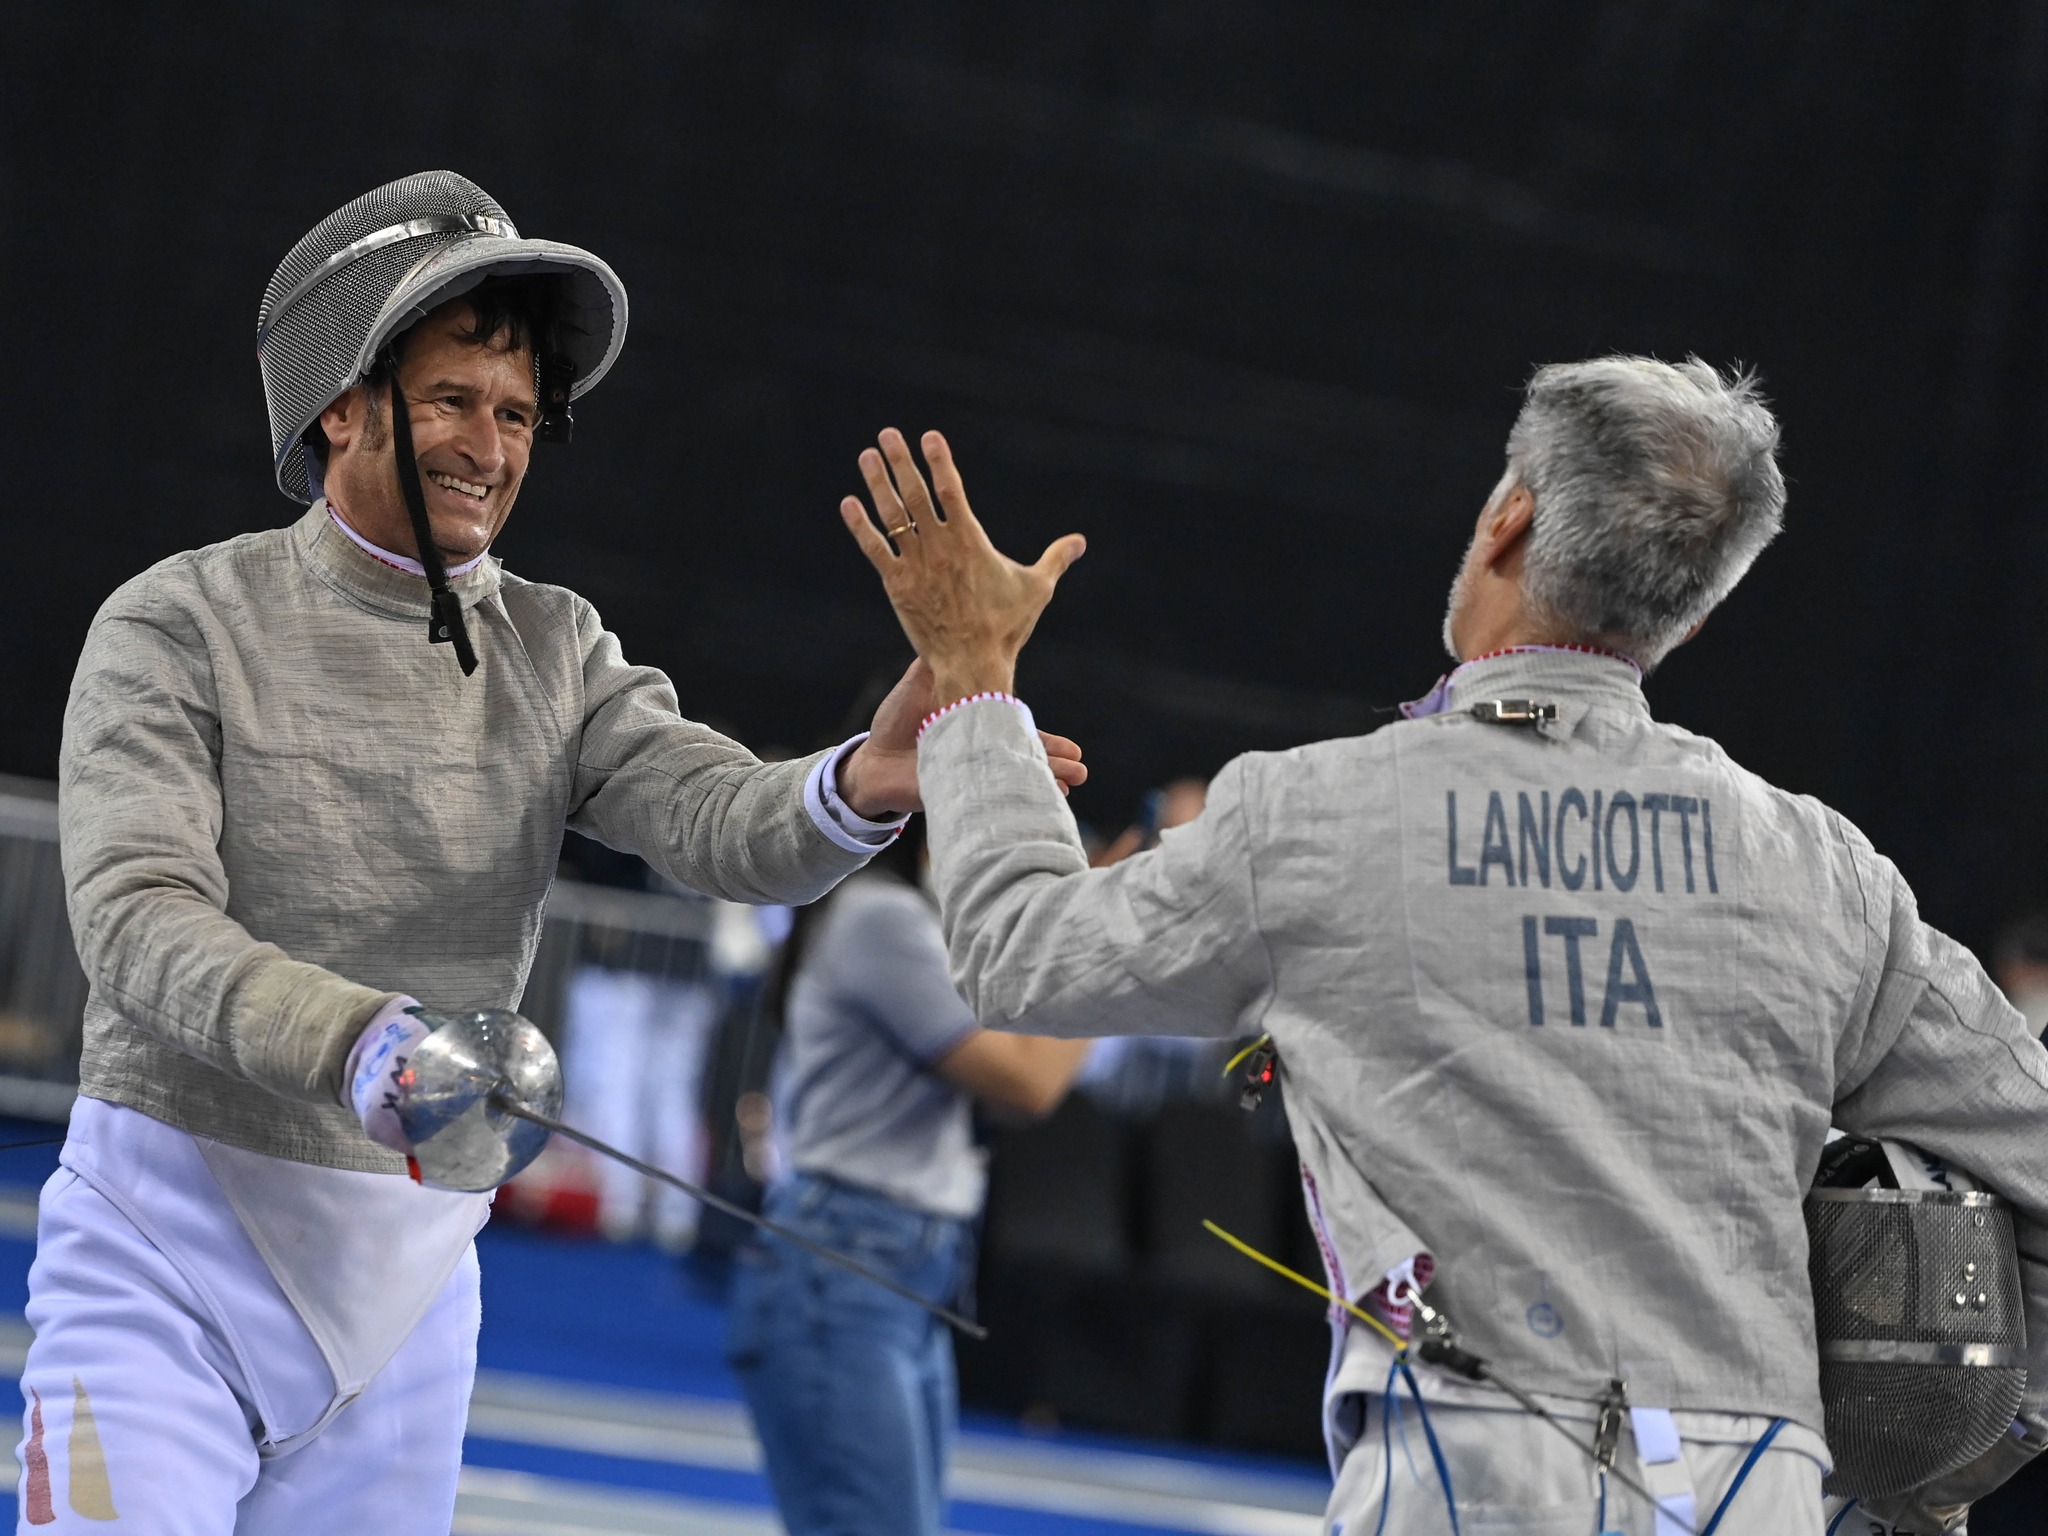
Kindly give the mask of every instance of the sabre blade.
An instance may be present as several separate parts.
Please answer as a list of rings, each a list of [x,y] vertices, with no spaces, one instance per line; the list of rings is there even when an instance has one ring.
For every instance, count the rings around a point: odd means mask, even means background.
[[[845,1254],[818,1243],[770,1219],[749,1210],[675,1174],[642,1161],[590,1135],[553,1118],[529,1109],[499,1092],[490,1095],[491,1107],[567,1138],[648,1177],[667,1184],[717,1210],[774,1235],[866,1279],[940,1319],[971,1338],[986,1339],[986,1328],[952,1309],[932,1301]]]

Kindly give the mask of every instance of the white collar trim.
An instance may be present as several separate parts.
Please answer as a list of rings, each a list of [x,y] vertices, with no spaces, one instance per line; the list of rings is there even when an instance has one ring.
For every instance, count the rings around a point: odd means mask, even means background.
[[[342,517],[330,501],[327,507],[328,514],[337,529],[354,544],[379,562],[418,576],[425,576],[425,568],[418,560],[383,549],[365,538]],[[446,576],[452,580],[464,575],[477,568],[489,556],[487,551],[466,562],[446,569]]]

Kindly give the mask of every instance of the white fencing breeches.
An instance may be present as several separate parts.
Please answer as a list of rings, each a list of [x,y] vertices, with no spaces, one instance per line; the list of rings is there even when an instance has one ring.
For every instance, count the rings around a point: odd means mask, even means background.
[[[286,1455],[261,1458],[257,1446],[265,1414],[315,1413],[333,1390],[333,1373],[253,1247],[227,1245],[196,1286],[107,1199],[71,1169],[61,1167],[43,1189],[27,1317],[36,1334],[24,1369],[19,1531],[27,1535],[115,1531],[152,1536],[445,1536],[451,1525],[480,1316],[477,1259],[470,1249],[419,1326],[363,1393],[312,1440]]]
[[[1431,1403],[1429,1416],[1448,1467],[1462,1532],[1503,1536],[1590,1536],[1598,1530],[1652,1536],[1657,1522],[1648,1501],[1608,1478],[1604,1522],[1596,1525],[1601,1505],[1598,1477],[1589,1459],[1541,1421],[1522,1412]],[[1391,1494],[1382,1450],[1384,1399],[1369,1395],[1363,1434],[1342,1464],[1326,1517],[1326,1536],[1374,1536],[1386,1502],[1385,1536],[1446,1536],[1452,1530],[1442,1485],[1412,1401],[1403,1400],[1393,1435]],[[1802,1450],[1772,1445],[1749,1472],[1720,1527],[1720,1536],[1823,1536],[1822,1465]],[[1696,1493],[1700,1527],[1719,1505],[1748,1453],[1749,1444],[1683,1441],[1682,1454]],[[1616,1465],[1640,1482],[1645,1478],[1631,1435],[1623,1431]],[[1570,1425],[1580,1439],[1589,1438],[1588,1425]]]

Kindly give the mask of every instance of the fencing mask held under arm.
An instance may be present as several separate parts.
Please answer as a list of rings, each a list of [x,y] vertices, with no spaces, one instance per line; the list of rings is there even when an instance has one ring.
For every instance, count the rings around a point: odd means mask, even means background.
[[[1973,1461],[2010,1430],[2027,1384],[2024,1312],[2011,1210],[1998,1196],[1974,1189],[1911,1148],[1847,1138],[1831,1144],[1805,1206],[1826,1437],[1836,1465],[1826,1484],[1829,1493],[1873,1497],[1904,1492]]]

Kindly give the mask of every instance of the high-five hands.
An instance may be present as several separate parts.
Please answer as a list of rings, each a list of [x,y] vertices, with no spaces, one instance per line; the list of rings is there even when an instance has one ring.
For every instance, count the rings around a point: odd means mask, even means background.
[[[841,764],[838,787],[842,796],[857,813],[878,820],[923,808],[917,780],[917,735],[923,720],[938,707],[931,668],[919,657],[880,704],[874,717],[869,737]],[[1042,730],[1039,734],[1049,765],[1062,794],[1085,782],[1089,774],[1078,743]]]
[[[929,668],[937,706],[981,692],[1012,692],[1017,657],[1064,571],[1085,551],[1085,539],[1074,533],[1053,542],[1034,565],[1023,566],[995,549],[969,506],[959,474],[942,434],[927,431],[920,442],[937,494],[936,504],[902,434],[891,428],[879,434],[880,451],[865,449],[858,461],[874,505],[874,517],[856,496],[841,502],[841,517],[879,574],[906,635]]]

